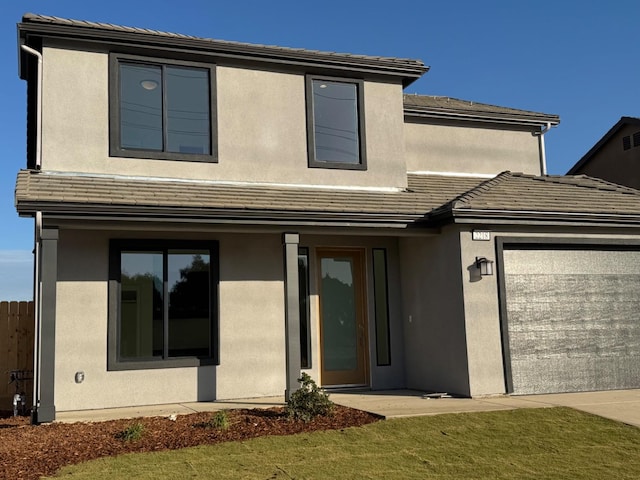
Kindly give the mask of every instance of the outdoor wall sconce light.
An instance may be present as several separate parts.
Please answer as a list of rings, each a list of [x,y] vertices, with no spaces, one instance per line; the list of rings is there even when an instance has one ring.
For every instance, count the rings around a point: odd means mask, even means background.
[[[479,269],[481,276],[489,276],[493,275],[493,264],[494,262],[484,257],[476,257],[475,261],[475,265],[477,269]]]

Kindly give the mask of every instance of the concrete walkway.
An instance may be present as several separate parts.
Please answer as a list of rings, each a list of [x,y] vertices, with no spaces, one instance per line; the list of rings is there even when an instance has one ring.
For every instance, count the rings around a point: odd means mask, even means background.
[[[558,406],[566,406],[632,425],[640,427],[640,390],[631,390],[519,396],[498,396],[478,398],[431,398],[422,392],[407,390],[394,390],[390,391],[344,392],[331,393],[330,398],[338,404],[370,412],[386,418],[432,415],[452,413],[506,410],[520,408],[546,408]],[[285,405],[283,397],[269,397],[265,398],[207,402],[199,402],[138,407],[66,412],[57,412],[57,422],[97,421],[148,416],[164,416],[242,408],[262,408],[279,407]]]
[[[406,390],[395,391],[336,393],[331,395],[332,400],[339,404],[375,413],[387,418],[469,412],[505,410],[519,408],[546,408],[560,406],[566,406],[632,425],[640,427],[640,390],[628,390],[517,396],[498,396],[478,398],[430,398],[421,392]]]

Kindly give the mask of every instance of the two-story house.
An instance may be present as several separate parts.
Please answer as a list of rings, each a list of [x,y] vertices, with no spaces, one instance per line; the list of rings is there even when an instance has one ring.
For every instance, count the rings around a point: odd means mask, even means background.
[[[61,411],[280,395],[295,389],[302,369],[323,386],[380,389],[408,388],[470,396],[640,387],[640,299],[640,192],[588,177],[546,177],[543,133],[560,122],[557,116],[446,98],[404,94],[402,90],[428,70],[421,61],[334,53],[220,41],[170,33],[27,14],[19,25],[20,77],[27,81],[28,137],[26,168],[18,173],[15,204],[20,215],[35,218],[37,338],[34,421],[49,422]]]

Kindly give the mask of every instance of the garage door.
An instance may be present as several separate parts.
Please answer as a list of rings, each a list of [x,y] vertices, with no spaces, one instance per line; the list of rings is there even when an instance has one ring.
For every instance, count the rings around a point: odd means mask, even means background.
[[[504,282],[503,326],[507,369],[507,382],[515,394],[546,393],[640,388],[640,251],[623,251],[596,249],[508,249],[503,250]]]

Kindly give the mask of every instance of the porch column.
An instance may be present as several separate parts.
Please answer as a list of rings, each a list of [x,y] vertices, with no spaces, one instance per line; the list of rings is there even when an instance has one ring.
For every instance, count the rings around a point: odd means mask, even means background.
[[[286,348],[286,382],[285,399],[288,401],[292,393],[300,388],[298,380],[301,372],[300,347],[300,323],[299,300],[298,258],[299,234],[295,233],[283,233],[285,280],[285,326]]]
[[[41,234],[39,270],[39,286],[40,290],[39,305],[35,305],[37,319],[39,315],[39,330],[36,334],[40,344],[37,349],[39,356],[36,360],[34,368],[34,376],[36,383],[34,387],[38,391],[33,413],[33,424],[55,421],[54,389],[55,367],[55,339],[56,305],[57,263],[58,239],[58,229],[43,229]]]

